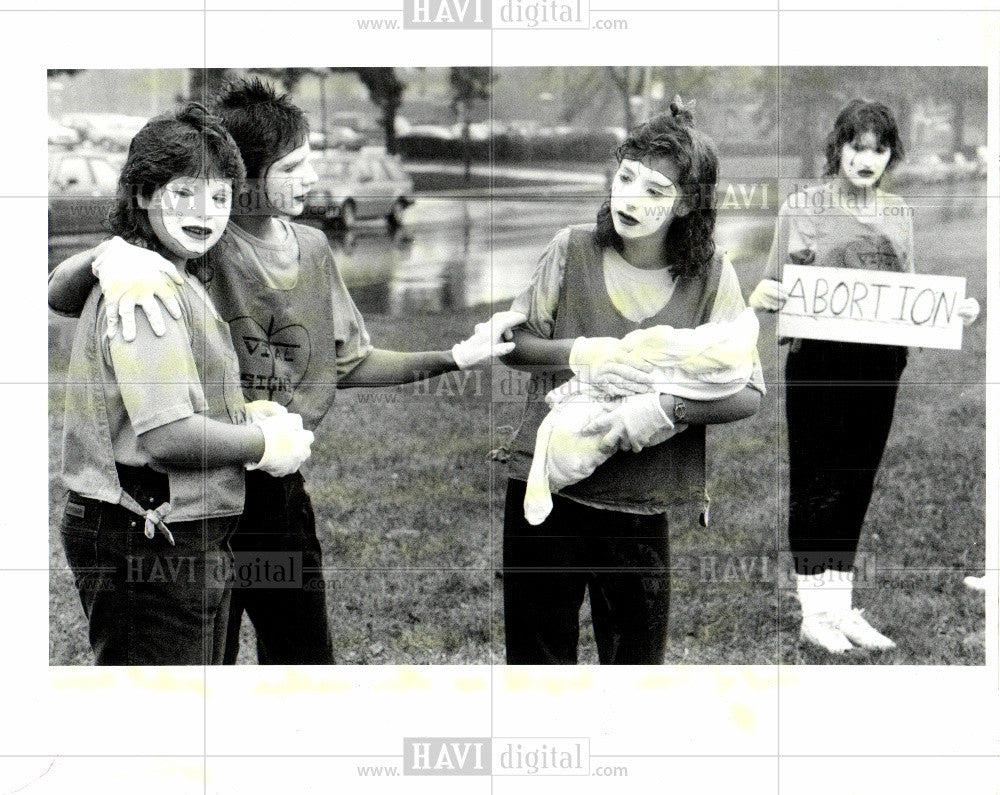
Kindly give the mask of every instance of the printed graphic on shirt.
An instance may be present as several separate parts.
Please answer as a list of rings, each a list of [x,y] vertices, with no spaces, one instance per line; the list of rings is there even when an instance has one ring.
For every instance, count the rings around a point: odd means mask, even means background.
[[[286,406],[293,400],[295,390],[303,380],[308,370],[311,352],[310,338],[306,327],[296,324],[276,327],[276,319],[272,316],[266,329],[249,316],[241,316],[230,321],[232,338],[239,348],[238,352],[241,368],[241,383],[247,400],[267,399]]]
[[[886,235],[872,234],[854,238],[824,253],[817,264],[823,266],[888,271],[903,271],[901,260]]]

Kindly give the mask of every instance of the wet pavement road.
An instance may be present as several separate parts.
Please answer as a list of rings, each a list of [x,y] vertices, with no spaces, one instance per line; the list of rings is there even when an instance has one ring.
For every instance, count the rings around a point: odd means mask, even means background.
[[[394,314],[418,311],[431,312],[508,300],[527,283],[541,254],[556,231],[569,224],[592,222],[602,199],[598,195],[581,195],[555,199],[474,199],[422,197],[407,212],[403,227],[391,232],[382,220],[361,224],[348,233],[329,232],[331,245],[343,276],[362,312]],[[717,237],[721,246],[732,252],[765,254],[773,225],[773,215],[738,219],[721,218]]]

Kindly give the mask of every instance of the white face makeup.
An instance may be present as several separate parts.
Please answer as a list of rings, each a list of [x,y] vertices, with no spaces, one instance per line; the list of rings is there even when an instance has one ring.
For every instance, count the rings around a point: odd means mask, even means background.
[[[160,188],[147,201],[140,195],[137,202],[141,208],[146,210],[152,228],[158,239],[171,253],[184,260],[201,256],[221,238],[228,221],[232,204],[232,185],[229,180],[213,178],[184,176],[175,178]]]
[[[863,133],[850,142],[845,143],[841,149],[840,173],[855,187],[867,189],[876,185],[884,173],[891,158],[891,148],[880,145],[874,132],[868,131]]]
[[[263,181],[263,187],[268,206],[278,215],[298,216],[303,212],[305,196],[317,181],[318,177],[310,162],[311,152],[308,141],[275,161],[266,171]]]
[[[635,239],[664,232],[675,214],[679,193],[675,185],[675,171],[668,162],[661,159],[656,162],[664,171],[655,170],[636,160],[622,159],[613,181],[611,191],[611,215],[615,229],[622,238]]]

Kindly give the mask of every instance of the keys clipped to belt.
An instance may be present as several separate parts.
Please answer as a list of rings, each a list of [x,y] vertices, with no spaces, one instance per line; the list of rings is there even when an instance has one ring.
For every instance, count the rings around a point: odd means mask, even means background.
[[[157,529],[162,533],[171,545],[175,545],[174,539],[164,520],[171,510],[170,502],[165,502],[155,509],[146,510],[128,493],[122,490],[119,500],[120,505],[145,520],[144,534],[148,539],[153,540]]]

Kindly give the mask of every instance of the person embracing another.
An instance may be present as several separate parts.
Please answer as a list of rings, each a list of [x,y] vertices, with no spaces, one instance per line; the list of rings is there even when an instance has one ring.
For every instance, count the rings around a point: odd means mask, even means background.
[[[178,113],[153,118],[133,138],[120,177],[110,220],[112,231],[138,252],[155,252],[173,265],[180,280],[174,300],[180,318],[158,337],[144,320],[137,325],[134,343],[106,335],[108,307],[99,288],[91,289],[77,325],[67,376],[62,475],[69,492],[61,525],[62,541],[89,624],[90,642],[99,665],[166,665],[222,663],[228,621],[232,556],[229,543],[244,505],[244,470],[249,468],[279,476],[294,472],[309,455],[313,434],[303,429],[302,418],[271,402],[245,406],[229,330],[199,281],[187,269],[188,262],[201,256],[220,240],[228,222],[234,190],[239,190],[245,171],[235,142],[205,109],[194,103]]]
[[[507,663],[516,664],[576,664],[578,657],[579,611],[588,590],[599,659],[602,664],[661,664],[665,656],[670,583],[667,509],[678,503],[705,505],[705,425],[743,419],[757,412],[764,385],[755,349],[749,382],[713,400],[680,398],[656,380],[654,363],[622,338],[638,330],[661,326],[682,329],[737,320],[745,308],[735,270],[714,245],[718,160],[713,142],[694,126],[692,113],[677,97],[667,111],[634,128],[617,151],[619,166],[595,224],[568,227],[557,233],[542,256],[529,286],[513,301],[512,310],[526,313],[528,321],[514,331],[515,351],[503,361],[532,373],[523,420],[512,444],[504,520],[503,571]],[[598,436],[609,457],[590,474],[553,495],[551,512],[536,526],[524,517],[524,501],[536,434],[549,408],[543,396],[575,376],[625,399],[592,421],[583,431]]]
[[[248,179],[234,200],[233,222],[197,273],[228,326],[239,361],[240,385],[247,401],[269,400],[301,415],[305,428],[313,431],[333,407],[337,388],[403,384],[474,366],[513,349],[502,337],[525,316],[503,312],[476,326],[475,334],[446,351],[398,352],[373,347],[363,319],[345,287],[325,236],[318,229],[288,221],[305,211],[304,197],[318,179],[311,163],[307,121],[301,109],[260,79],[243,79],[229,85],[212,106],[236,142],[246,164]],[[272,555],[301,555],[302,584],[294,588],[248,587],[234,588],[225,661],[233,664],[238,656],[240,619],[245,611],[256,630],[258,662],[270,664],[325,664],[334,663],[321,550],[311,501],[300,472],[278,476],[257,470],[247,475],[247,501],[231,545],[238,556],[251,560]],[[98,277],[109,305],[121,306],[121,336],[134,335],[136,302],[155,330],[165,329],[158,299],[175,318],[179,315],[174,289],[179,275],[161,256],[115,241],[102,252],[85,251],[60,264],[50,277],[49,304],[56,312],[73,313]],[[117,315],[109,309],[109,334],[118,331]]]

